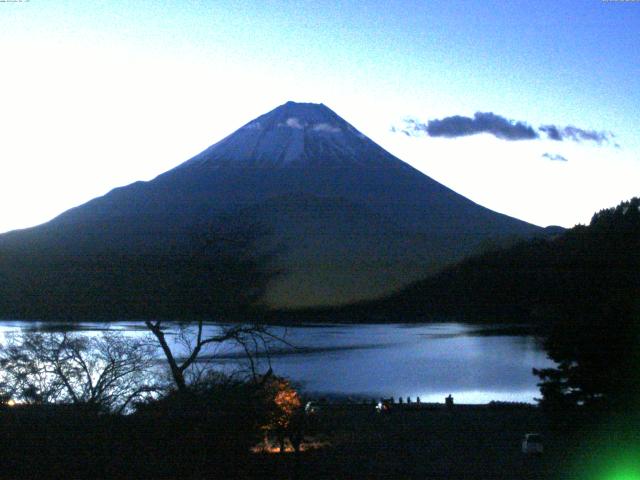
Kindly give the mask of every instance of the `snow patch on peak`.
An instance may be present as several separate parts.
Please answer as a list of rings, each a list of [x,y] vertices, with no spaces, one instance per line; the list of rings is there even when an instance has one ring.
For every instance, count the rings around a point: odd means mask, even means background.
[[[342,130],[337,126],[332,125],[328,123],[320,123],[313,125],[312,130],[314,131],[332,133],[340,133]]]
[[[263,128],[261,122],[256,121],[248,124],[243,127],[244,129],[253,130],[260,130]]]
[[[304,121],[297,117],[288,117],[285,122],[280,122],[276,125],[279,127],[287,127],[300,130],[304,130],[308,127],[314,132],[337,133],[341,133],[342,129],[338,126],[326,122],[314,123],[309,124],[308,122]],[[252,123],[245,128],[261,128],[258,121],[253,123],[258,123],[258,126],[253,127]]]
[[[285,124],[289,127],[299,129],[303,129],[304,127],[303,123],[296,117],[291,117],[286,120]]]

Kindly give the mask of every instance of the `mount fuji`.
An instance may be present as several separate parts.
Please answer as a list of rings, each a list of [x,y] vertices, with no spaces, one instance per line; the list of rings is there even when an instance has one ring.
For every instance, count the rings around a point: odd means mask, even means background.
[[[284,273],[271,284],[264,298],[269,305],[281,308],[343,304],[388,294],[474,252],[485,243],[513,237],[530,237],[544,232],[540,227],[489,210],[460,195],[391,155],[323,104],[289,102],[253,120],[189,160],[147,182],[135,182],[65,212],[44,225],[0,235],[0,251],[28,256],[49,251],[89,256],[112,252],[144,254],[166,251],[180,245],[184,238],[216,215],[256,219],[270,230],[269,243],[282,247],[277,262]]]

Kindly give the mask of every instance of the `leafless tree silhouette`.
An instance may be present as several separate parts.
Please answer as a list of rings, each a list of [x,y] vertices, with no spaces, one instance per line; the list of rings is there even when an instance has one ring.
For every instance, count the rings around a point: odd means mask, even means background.
[[[153,371],[154,363],[154,350],[145,339],[134,339],[115,332],[105,332],[95,338],[80,334],[58,333],[31,333],[11,335],[6,345],[0,347],[0,389],[4,397],[26,403],[66,403],[90,405],[106,411],[121,413],[127,410],[133,401],[146,399],[162,390]]]

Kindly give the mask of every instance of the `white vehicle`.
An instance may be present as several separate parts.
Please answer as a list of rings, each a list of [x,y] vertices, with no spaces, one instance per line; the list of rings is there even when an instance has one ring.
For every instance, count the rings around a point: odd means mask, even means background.
[[[318,413],[319,409],[318,405],[315,401],[310,401],[306,403],[305,408],[305,413],[308,415],[314,415]]]
[[[524,436],[522,443],[522,452],[525,454],[543,454],[543,447],[542,438],[540,434],[534,433],[529,433]]]

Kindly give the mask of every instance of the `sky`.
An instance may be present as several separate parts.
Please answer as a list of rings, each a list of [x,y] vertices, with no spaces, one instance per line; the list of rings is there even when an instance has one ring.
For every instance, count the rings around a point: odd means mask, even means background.
[[[140,180],[149,180],[186,160],[254,118],[290,100],[324,103],[370,138],[409,164],[472,200],[490,208],[542,226],[588,223],[593,213],[640,194],[640,107],[640,1],[554,0],[309,1],[85,0],[2,0],[0,10],[0,232],[39,224],[114,188]]]

